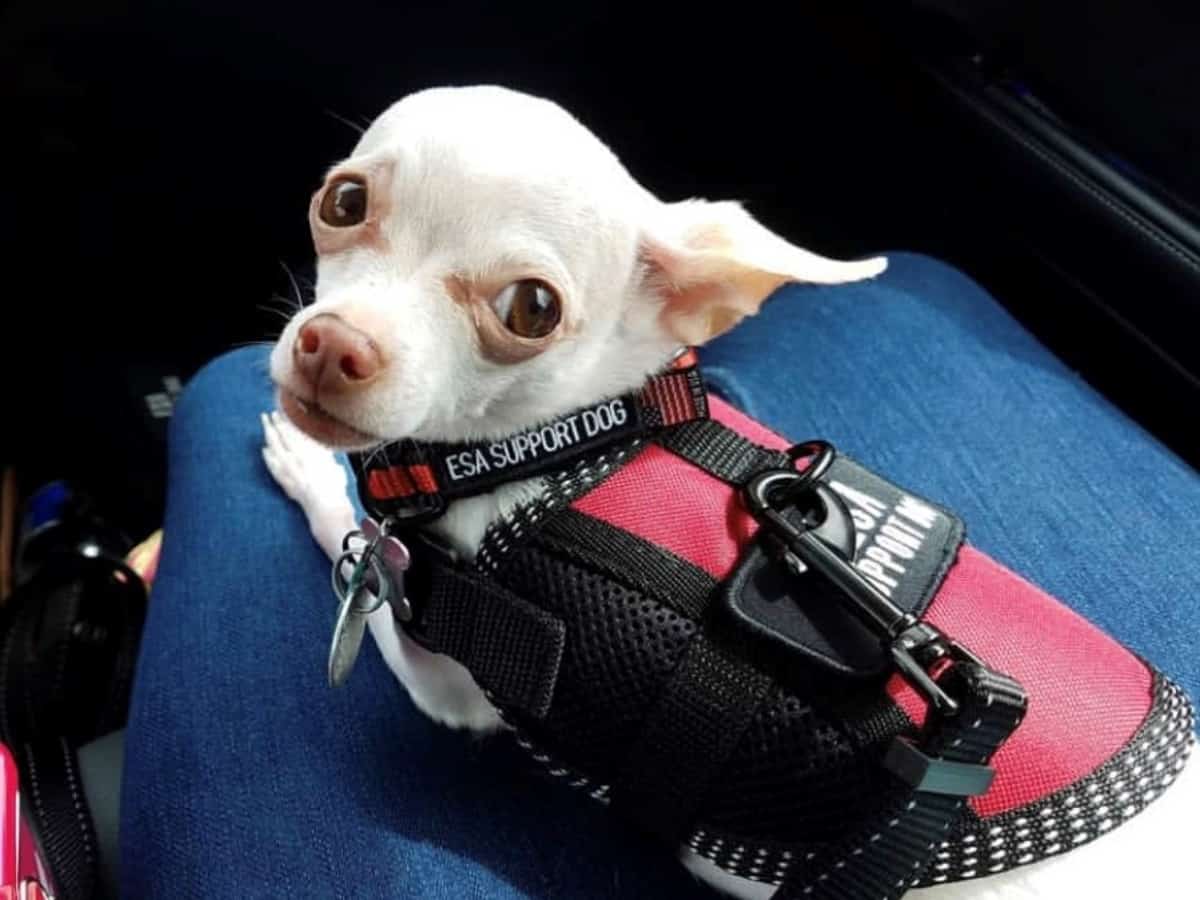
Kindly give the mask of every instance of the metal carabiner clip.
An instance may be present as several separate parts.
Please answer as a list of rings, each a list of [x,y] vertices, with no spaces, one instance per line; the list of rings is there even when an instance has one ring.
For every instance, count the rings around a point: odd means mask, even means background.
[[[936,683],[929,671],[941,660],[980,662],[974,655],[930,624],[905,611],[883,594],[854,566],[855,539],[853,521],[841,498],[820,480],[837,455],[832,446],[820,440],[796,445],[788,454],[793,459],[812,457],[808,467],[800,471],[785,469],[768,470],[752,478],[743,489],[745,506],[784,552],[786,565],[795,573],[813,569],[835,586],[849,609],[881,639],[903,678],[944,717],[956,714],[959,704]],[[799,524],[784,514],[789,505],[797,507],[801,513]]]

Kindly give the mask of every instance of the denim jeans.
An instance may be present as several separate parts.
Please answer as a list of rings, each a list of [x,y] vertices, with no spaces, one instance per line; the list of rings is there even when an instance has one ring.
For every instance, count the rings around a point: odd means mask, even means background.
[[[505,737],[478,739],[435,726],[416,711],[370,645],[342,690],[326,688],[324,664],[334,614],[326,560],[311,541],[300,511],[275,487],[261,462],[258,413],[272,404],[263,351],[252,348],[228,354],[203,369],[186,390],[173,420],[165,549],[146,627],[129,726],[121,834],[123,895],[133,898],[243,897],[450,898],[712,897],[673,860],[671,851],[643,840],[587,798],[540,777]],[[873,282],[830,288],[788,287],[760,313],[702,352],[708,380],[724,397],[790,438],[824,437],[897,482],[953,508],[966,520],[970,541],[1057,595],[1174,676],[1195,697],[1200,684],[1200,476],[1122,415],[1053,357],[968,278],[934,260],[898,253],[887,273]]]

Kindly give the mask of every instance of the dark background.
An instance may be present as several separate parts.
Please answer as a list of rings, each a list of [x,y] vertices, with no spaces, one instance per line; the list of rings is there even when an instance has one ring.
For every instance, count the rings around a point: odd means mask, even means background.
[[[163,423],[148,416],[143,396],[234,344],[272,338],[292,290],[286,265],[304,287],[311,272],[305,206],[325,167],[353,147],[354,130],[408,91],[439,84],[498,82],[558,99],[611,144],[640,180],[669,200],[694,195],[745,200],[756,215],[797,242],[833,255],[910,248],[946,257],[984,283],[1056,351],[1134,416],[1194,463],[1200,459],[1194,412],[1200,402],[1200,355],[1190,350],[1200,324],[1200,292],[1176,278],[1158,285],[1159,266],[1125,255],[1124,239],[1072,212],[1070,190],[1045,191],[1032,167],[960,103],[963,93],[1014,98],[1063,130],[1194,227],[1200,200],[1200,59],[1196,4],[1153,2],[860,2],[723,7],[646,3],[504,4],[463,0],[450,4],[151,2],[97,3],[14,0],[0,12],[0,104],[5,124],[3,372],[7,404],[0,459],[17,465],[25,487],[64,474],[93,490],[131,532],[155,527],[161,507]]]

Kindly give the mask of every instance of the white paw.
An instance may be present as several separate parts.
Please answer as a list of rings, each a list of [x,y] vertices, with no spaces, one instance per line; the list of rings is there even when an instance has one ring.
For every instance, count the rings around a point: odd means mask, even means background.
[[[341,552],[343,535],[355,528],[354,510],[347,493],[347,475],[332,451],[314,441],[300,431],[279,412],[261,415],[265,441],[262,451],[264,461],[272,476],[290,498],[297,502],[304,512],[314,538],[320,547],[333,559]]]
[[[265,441],[262,451],[263,458],[269,471],[287,495],[308,511],[334,504],[337,499],[345,496],[347,484],[346,473],[331,450],[319,444],[297,429],[284,415],[277,411],[261,415]]]

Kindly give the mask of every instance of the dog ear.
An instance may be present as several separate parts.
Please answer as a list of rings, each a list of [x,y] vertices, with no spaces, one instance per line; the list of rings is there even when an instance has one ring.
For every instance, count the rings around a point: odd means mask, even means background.
[[[886,268],[885,258],[846,262],[825,258],[795,246],[767,229],[736,203],[692,200],[658,206],[658,216],[643,233],[640,250],[648,286],[664,299],[661,322],[676,339],[691,346],[701,344],[732,328],[746,316],[755,314],[770,294],[787,281],[827,284],[855,281],[875,276]]]

